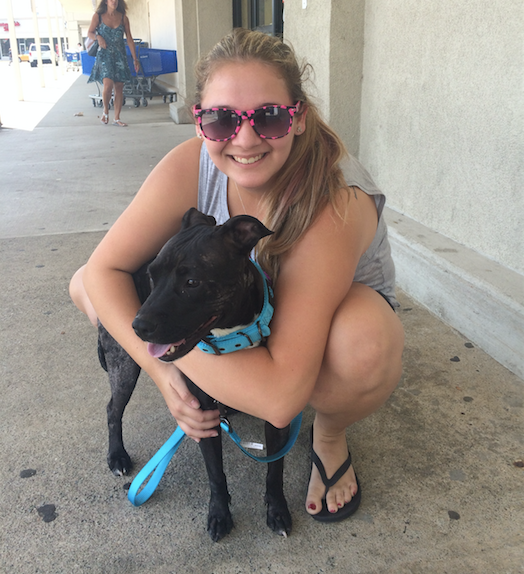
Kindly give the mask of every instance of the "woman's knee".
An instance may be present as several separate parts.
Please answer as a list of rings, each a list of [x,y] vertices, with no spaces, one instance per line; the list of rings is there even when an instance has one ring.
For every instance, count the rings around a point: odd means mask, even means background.
[[[402,368],[402,355],[404,344],[404,332],[400,320],[381,296],[371,291],[367,292],[359,288],[357,293],[342,305],[333,321],[324,359],[323,372],[340,381],[345,381],[362,394],[393,391],[400,379]]]

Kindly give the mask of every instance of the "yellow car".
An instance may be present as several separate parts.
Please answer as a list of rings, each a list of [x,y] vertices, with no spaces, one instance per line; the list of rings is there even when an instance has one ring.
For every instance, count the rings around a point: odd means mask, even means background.
[[[23,52],[25,53],[19,53],[19,60],[20,62],[24,61],[28,62],[29,60],[29,55],[27,51]]]

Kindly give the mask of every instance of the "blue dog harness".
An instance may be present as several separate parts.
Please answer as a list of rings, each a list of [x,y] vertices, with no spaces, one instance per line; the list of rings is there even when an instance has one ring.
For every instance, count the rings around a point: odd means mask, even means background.
[[[271,304],[273,293],[266,276],[259,264],[251,260],[263,278],[264,292],[264,301],[262,310],[253,323],[227,335],[216,337],[212,335],[207,337],[197,345],[204,352],[219,355],[228,353],[254,346],[270,335],[269,324],[272,318],[274,310]],[[150,498],[158,485],[169,463],[185,437],[185,432],[178,426],[176,430],[171,436],[137,475],[132,482],[128,492],[128,499],[135,506],[140,506]],[[286,455],[294,445],[298,436],[302,419],[302,413],[300,413],[291,421],[289,438],[285,446],[275,454],[263,457],[257,457],[245,449],[239,436],[232,428],[231,424],[225,416],[221,416],[220,426],[231,438],[244,453],[255,461],[267,463],[276,461]],[[138,492],[150,475],[151,477],[145,486]]]

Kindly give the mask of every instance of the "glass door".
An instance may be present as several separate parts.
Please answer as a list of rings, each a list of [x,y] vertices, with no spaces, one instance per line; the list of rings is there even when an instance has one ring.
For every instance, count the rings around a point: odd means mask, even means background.
[[[272,35],[282,36],[283,30],[283,0],[233,0],[233,23],[234,27],[243,27],[249,29],[257,30]]]

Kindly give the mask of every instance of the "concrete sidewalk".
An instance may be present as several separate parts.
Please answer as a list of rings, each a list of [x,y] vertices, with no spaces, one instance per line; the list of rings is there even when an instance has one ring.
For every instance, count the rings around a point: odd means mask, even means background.
[[[196,444],[186,440],[168,468],[156,493],[143,507],[135,508],[127,501],[125,488],[132,477],[118,478],[109,473],[105,460],[107,439],[105,410],[110,388],[96,356],[96,332],[70,302],[67,291],[70,276],[84,262],[154,166],[174,146],[194,134],[194,127],[173,125],[167,105],[156,97],[147,108],[126,107],[121,117],[130,127],[101,126],[89,96],[95,90],[81,75],[33,132],[0,129],[1,217],[0,241],[2,272],[0,277],[2,337],[0,430],[3,441],[0,471],[0,571],[12,574],[128,573],[225,574],[270,573],[289,574],[352,573],[439,574],[506,574],[524,572],[524,383],[402,293],[399,313],[407,333],[404,376],[398,388],[383,409],[351,428],[348,439],[364,494],[361,508],[353,518],[337,525],[318,525],[302,509],[310,469],[307,431],[313,415],[308,409],[297,444],[286,459],[285,487],[295,527],[289,539],[278,538],[266,526],[263,498],[264,467],[247,459],[225,439],[225,462],[236,529],[218,545],[210,541],[205,530],[208,496],[206,471]],[[175,426],[155,385],[143,375],[125,415],[125,441],[138,471],[173,432]],[[247,416],[236,417],[238,432],[258,437],[260,426]]]

